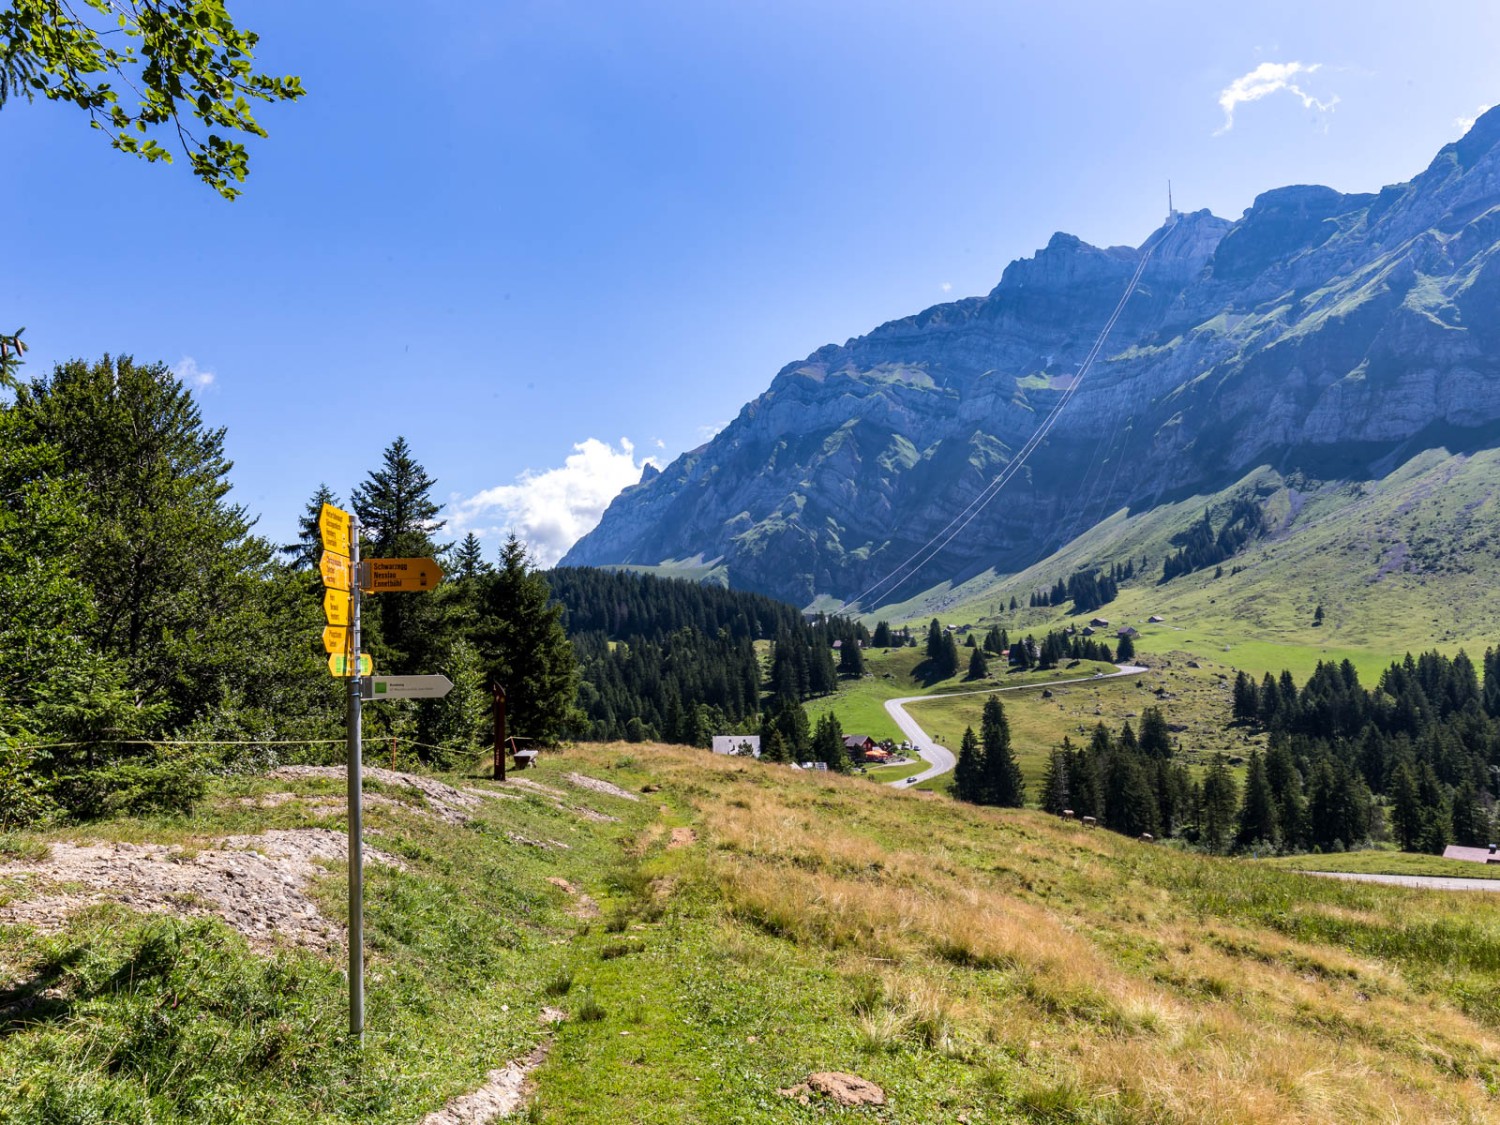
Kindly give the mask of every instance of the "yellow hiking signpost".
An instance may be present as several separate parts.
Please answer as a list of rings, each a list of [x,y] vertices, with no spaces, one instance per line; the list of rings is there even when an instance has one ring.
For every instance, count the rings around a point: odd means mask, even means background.
[[[367,560],[362,570],[361,579],[361,590],[370,593],[403,592],[417,592],[433,589],[442,578],[442,570],[432,558],[386,558]]]
[[[348,752],[349,1017],[351,1035],[362,1045],[364,1026],[362,807],[362,699],[441,698],[452,686],[443,676],[374,677],[371,655],[361,652],[361,593],[418,592],[434,589],[443,575],[435,560],[428,558],[371,560],[360,566],[359,521],[354,514],[324,503],[317,522],[324,550],[318,567],[325,586],[324,605],[327,625],[321,633],[330,675],[348,680],[347,736]]]
[[[331,674],[336,677],[357,676],[370,676],[373,672],[373,661],[368,653],[359,653],[357,673],[353,668],[351,658],[343,653],[333,653],[328,656],[328,667]]]
[[[325,550],[320,559],[319,567],[325,586],[332,589],[346,591],[350,590],[351,566],[347,557]]]

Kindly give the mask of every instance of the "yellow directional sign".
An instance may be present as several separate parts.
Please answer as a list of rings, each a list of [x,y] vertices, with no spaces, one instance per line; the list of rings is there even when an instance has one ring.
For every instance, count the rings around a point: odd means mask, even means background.
[[[351,588],[350,583],[351,566],[348,558],[325,550],[320,559],[319,567],[325,586],[340,590],[347,591]]]
[[[389,558],[366,560],[363,565],[368,567],[362,582],[362,590],[373,593],[420,591],[432,590],[441,580],[442,572],[435,560],[428,558]]]
[[[344,627],[333,625],[325,626],[322,636],[325,652],[332,654],[337,653],[346,653],[349,649],[349,630]]]
[[[347,558],[351,556],[351,513],[325,503],[320,510],[319,525],[323,545],[326,551],[341,555]]]
[[[326,589],[324,603],[326,619],[330,625],[339,626],[348,626],[350,622],[350,595],[346,592],[335,589]]]
[[[334,653],[328,657],[328,667],[331,674],[336,677],[346,677],[354,675],[353,663],[349,657],[341,653]],[[373,661],[369,654],[361,653],[358,659],[358,674],[362,676],[372,675],[373,670]]]

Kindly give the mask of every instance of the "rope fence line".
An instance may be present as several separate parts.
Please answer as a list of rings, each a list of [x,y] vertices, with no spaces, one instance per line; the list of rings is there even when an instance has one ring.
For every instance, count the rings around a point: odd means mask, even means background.
[[[219,746],[287,746],[344,745],[346,738],[298,739],[200,740],[153,740],[139,739],[121,740],[102,738],[88,741],[14,745],[9,748],[20,750],[39,750],[86,747],[102,745],[164,747]],[[430,744],[402,736],[377,735],[373,738],[383,741],[390,740],[421,748],[445,752],[453,751],[455,747]],[[537,738],[529,736],[509,736],[508,742],[537,742]]]

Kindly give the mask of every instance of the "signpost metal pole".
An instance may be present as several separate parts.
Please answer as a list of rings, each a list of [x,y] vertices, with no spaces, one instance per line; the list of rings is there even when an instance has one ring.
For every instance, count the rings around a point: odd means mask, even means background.
[[[494,779],[503,781],[506,777],[504,757],[506,737],[505,716],[506,695],[502,686],[497,683],[493,685],[494,764],[493,769]]]
[[[350,518],[350,645],[348,651],[352,666],[348,680],[348,833],[349,1001],[350,1033],[362,1047],[364,1024],[362,882],[362,690],[360,670],[361,636],[359,524],[356,518]]]

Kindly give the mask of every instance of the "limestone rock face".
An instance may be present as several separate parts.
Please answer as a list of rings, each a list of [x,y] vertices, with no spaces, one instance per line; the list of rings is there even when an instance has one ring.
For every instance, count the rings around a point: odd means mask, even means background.
[[[864,605],[897,599],[942,579],[1026,566],[1117,509],[1221,487],[1263,462],[1329,479],[1363,478],[1429,446],[1500,444],[1500,113],[1491,110],[1410,182],[1355,196],[1314,185],[1266,192],[1233,224],[1203,211],[1174,215],[1140,247],[1097,248],[1061,232],[1032,257],[1011,263],[989,295],[939,305],[788,365],[716,438],[620,494],[596,529],[569,551],[563,565],[651,564],[682,559],[718,560],[734,584],[804,604],[821,595],[858,596],[950,526],[1024,445],[1069,386],[1144,256],[1141,280],[1093,367],[1050,434],[998,497],[900,589],[883,588]]]

